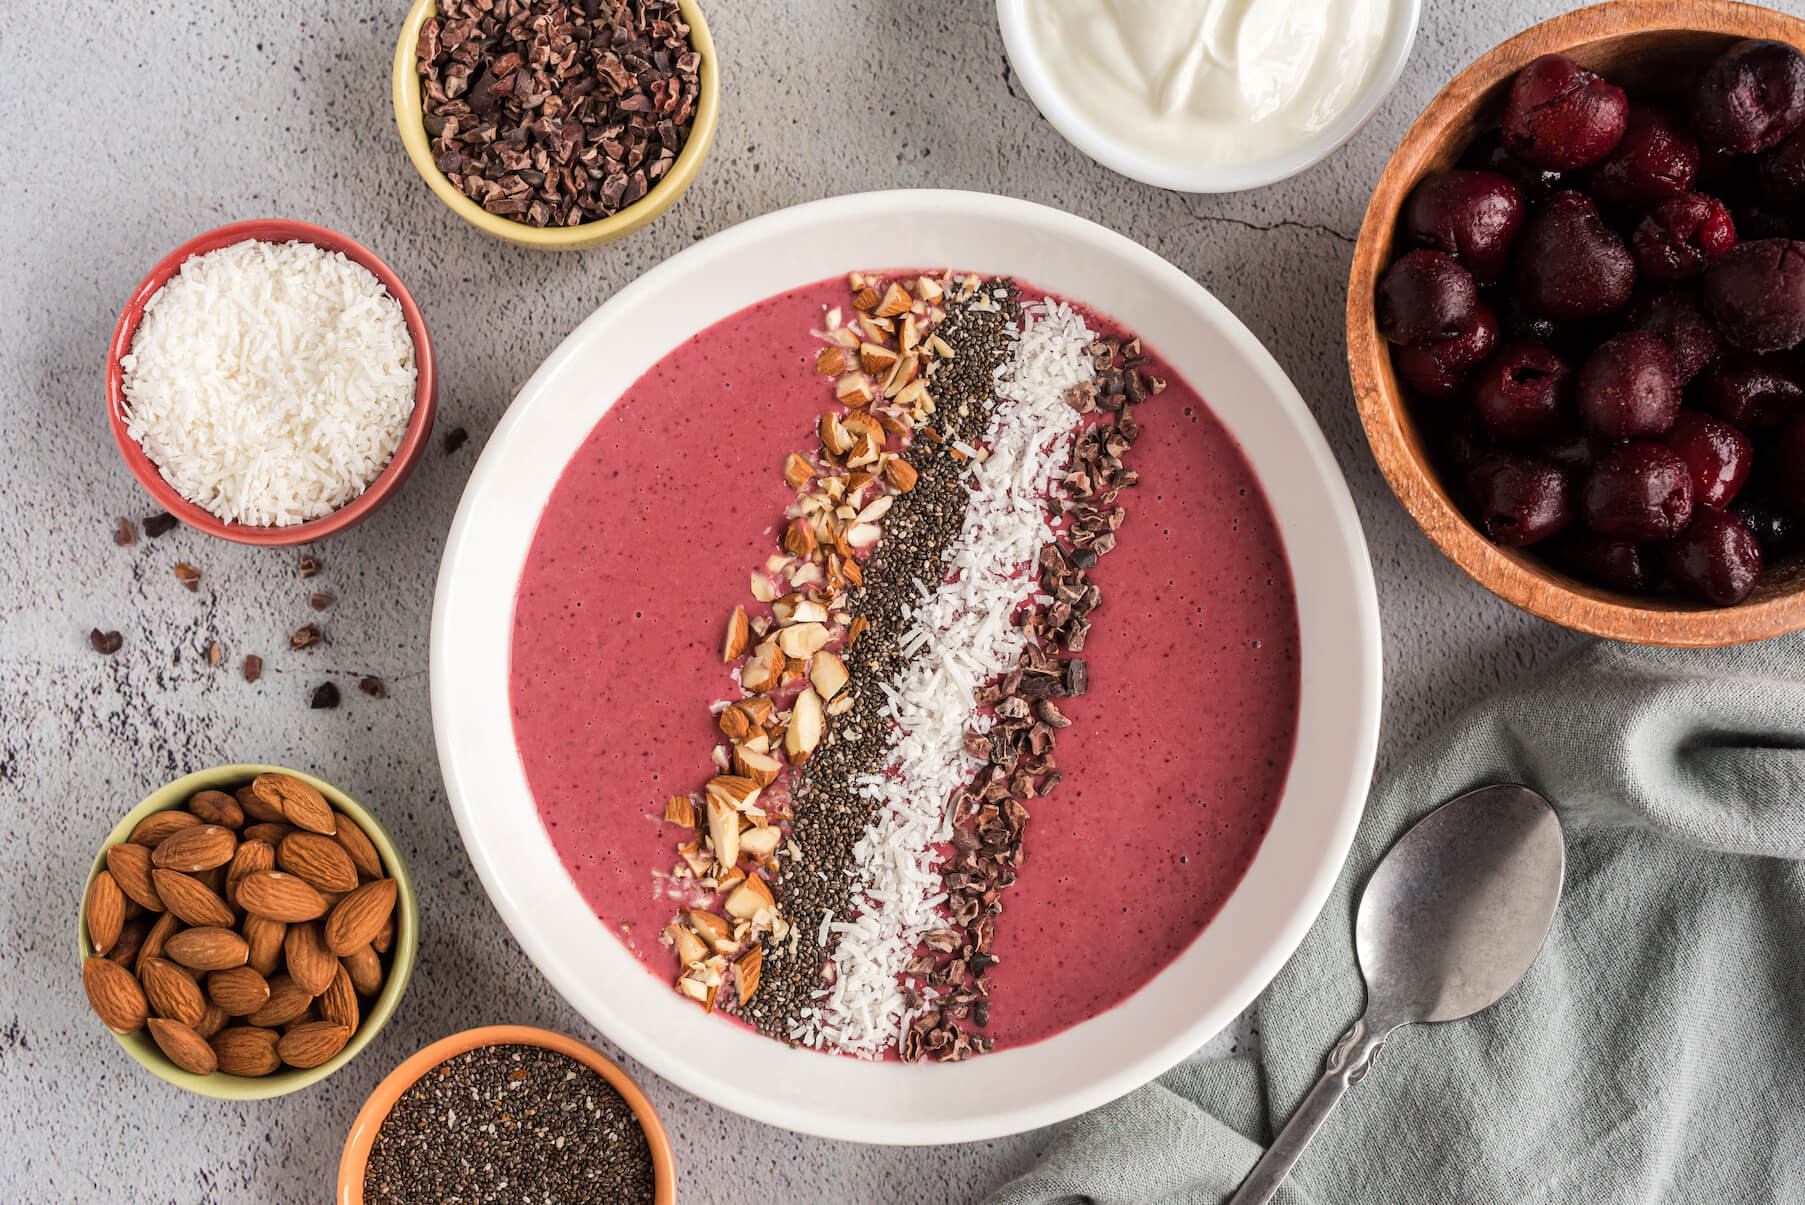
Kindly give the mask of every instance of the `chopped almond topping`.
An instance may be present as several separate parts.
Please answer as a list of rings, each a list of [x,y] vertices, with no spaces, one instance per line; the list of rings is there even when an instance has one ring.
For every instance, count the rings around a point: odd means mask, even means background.
[[[769,888],[760,876],[755,874],[746,877],[744,881],[726,896],[723,905],[728,915],[743,920],[752,920],[759,912],[775,907],[775,900]]]
[[[748,777],[733,774],[716,776],[707,782],[705,789],[711,798],[718,796],[725,802],[738,809],[744,809],[754,803],[762,785]]]
[[[862,568],[856,559],[846,559],[843,564],[843,572],[848,582],[855,587],[862,585]]]
[[[797,765],[803,764],[819,743],[824,731],[825,722],[820,695],[810,686],[799,693],[792,707],[790,724],[785,736],[785,750],[791,763]]]
[[[907,492],[913,489],[918,479],[918,472],[909,462],[898,456],[888,460],[885,465],[885,475],[889,482],[900,492]]]
[[[827,608],[821,603],[813,599],[801,599],[790,608],[786,624],[809,623],[823,623],[829,618]]]
[[[686,908],[683,913],[687,922],[706,945],[718,950],[723,943],[731,941],[730,927],[724,918],[702,909]]]
[[[881,530],[877,525],[869,523],[857,523],[845,534],[845,542],[853,548],[864,548],[869,547],[877,543],[881,535]]]
[[[732,968],[740,1006],[745,1006],[753,996],[759,986],[762,967],[762,946],[755,945],[732,964]]]
[[[810,683],[823,699],[832,699],[845,685],[849,678],[845,663],[836,655],[825,650],[816,653],[811,662],[810,671]]]
[[[878,521],[890,510],[894,502],[894,495],[883,495],[866,506],[855,515],[857,521],[861,523],[870,523]]]
[[[728,707],[721,712],[717,718],[718,727],[729,739],[737,742],[745,739],[751,734],[752,726],[744,711],[734,707]]]
[[[733,767],[736,775],[751,781],[762,788],[775,780],[781,772],[782,764],[766,752],[751,749],[744,745],[737,745],[733,751]]]
[[[824,448],[832,456],[842,456],[853,448],[855,442],[854,438],[843,426],[839,416],[831,411],[822,415],[818,425],[818,434]]]
[[[893,349],[870,342],[863,342],[859,349],[860,363],[865,372],[876,375],[885,373],[900,359],[900,353]]]
[[[743,689],[756,694],[770,690],[777,685],[783,669],[784,655],[773,639],[766,639],[757,646],[741,670],[740,678]]]
[[[818,355],[815,368],[817,373],[828,376],[837,376],[844,370],[846,363],[844,351],[836,346],[825,347]]]
[[[836,382],[835,394],[838,401],[850,407],[859,408],[869,405],[877,396],[870,378],[861,373],[848,373]]]
[[[755,726],[762,726],[770,721],[774,708],[773,701],[767,696],[760,695],[759,697],[743,700],[733,705],[745,710]]]
[[[854,307],[862,311],[871,311],[880,304],[880,297],[875,289],[866,286],[858,289],[853,300]]]
[[[673,921],[664,929],[664,935],[669,941],[681,964],[687,967],[700,963],[709,956],[709,951],[700,938],[690,929]]]
[[[880,303],[872,311],[876,317],[892,317],[909,312],[913,304],[913,300],[907,291],[894,282],[887,287]],[[859,307],[866,310],[872,307]]]
[[[737,810],[711,790],[706,805],[709,835],[717,864],[724,868],[730,868],[737,862],[739,854],[739,816]]]
[[[690,797],[682,795],[674,795],[667,798],[664,814],[665,821],[685,827],[693,827],[695,823],[694,806]]]
[[[748,828],[740,833],[741,851],[743,856],[749,856],[762,861],[770,859],[776,852],[783,840],[783,831],[774,826]]]
[[[943,295],[943,291],[940,285],[929,277],[923,276],[917,280],[917,295],[925,301],[931,302],[938,301]]]
[[[750,634],[747,614],[743,606],[736,605],[730,617],[724,642],[722,658],[724,663],[730,663],[743,655],[748,645]]]
[[[753,572],[750,578],[750,592],[756,601],[768,603],[775,597],[775,590],[768,578],[763,573]]]
[[[785,482],[792,488],[799,488],[814,476],[814,469],[804,457],[792,451],[787,458],[783,470]]]
[[[786,530],[783,545],[785,549],[793,555],[805,559],[812,558],[817,549],[817,541],[812,528],[807,521],[799,517],[791,521]]]
[[[846,643],[850,647],[868,626],[867,618],[861,615],[854,618],[850,626]]]
[[[831,639],[831,633],[823,622],[807,622],[792,625],[781,629],[778,638],[779,644],[786,656],[794,658],[804,658],[812,655],[824,647]]]
[[[901,390],[916,378],[919,368],[919,357],[912,352],[901,358],[885,380],[882,393],[885,398],[896,398]]]
[[[847,456],[847,467],[857,467],[875,462],[881,451],[882,445],[869,431],[861,434],[855,445]]]

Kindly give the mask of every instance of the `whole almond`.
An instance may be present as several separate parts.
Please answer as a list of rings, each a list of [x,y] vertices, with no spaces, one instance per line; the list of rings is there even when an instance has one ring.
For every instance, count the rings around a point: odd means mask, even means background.
[[[394,934],[394,919],[392,914],[385,919],[370,943],[374,952],[379,955],[386,955],[391,950]]]
[[[227,883],[228,864],[197,872],[193,876],[215,894],[223,899]]]
[[[366,879],[375,879],[383,877],[384,872],[379,854],[360,825],[342,812],[335,814],[336,831],[335,838],[352,860],[360,877]]]
[[[191,970],[205,972],[245,965],[248,957],[248,944],[243,937],[229,929],[220,927],[200,927],[181,930],[171,935],[164,944],[165,956]]]
[[[287,927],[284,923],[247,913],[239,928],[249,945],[247,965],[266,977],[274,973],[281,961],[283,941]]]
[[[108,959],[129,969],[133,967],[138,954],[149,931],[152,923],[148,917],[141,916],[127,921],[124,925],[120,936],[105,955]]]
[[[192,1027],[162,1018],[151,1018],[148,1023],[152,1038],[167,1057],[180,1068],[197,1075],[209,1075],[217,1069],[217,1061],[211,1046]]]
[[[280,1036],[274,1029],[248,1025],[237,1025],[221,1030],[211,1041],[219,1071],[236,1076],[259,1077],[274,1073],[282,1064],[276,1050]]]
[[[292,775],[277,773],[267,773],[258,776],[252,783],[253,792],[261,799],[280,808],[286,821],[304,829],[330,836],[336,831],[334,813],[318,790]]]
[[[322,892],[349,892],[358,885],[358,871],[348,852],[336,838],[301,830],[286,837],[277,849],[277,863],[284,870],[301,878]]]
[[[311,1068],[324,1063],[341,1051],[349,1040],[352,1030],[325,1020],[304,1024],[288,1031],[279,1040],[277,1050],[281,1061],[297,1068]]]
[[[306,1013],[315,998],[287,974],[277,974],[269,979],[270,997],[265,1004],[246,1018],[249,1025],[276,1028],[295,1020]]]
[[[201,824],[184,827],[168,836],[152,850],[153,865],[188,873],[196,873],[229,863],[239,840],[231,830],[218,825]]]
[[[245,821],[245,815],[242,808],[233,796],[217,790],[203,790],[189,800],[188,810],[204,822],[235,830],[241,828]]]
[[[355,988],[346,969],[341,963],[327,989],[317,1000],[316,1005],[322,1020],[341,1025],[352,1031],[357,1029],[361,1019]]]
[[[126,898],[110,871],[102,869],[89,886],[85,906],[88,936],[97,954],[105,955],[120,938],[126,918]]]
[[[230,927],[237,919],[223,900],[196,877],[160,867],[152,871],[153,882],[168,911],[189,925]]]
[[[332,911],[325,923],[326,947],[336,954],[345,954],[371,942],[382,928],[383,921],[393,913],[398,893],[396,880],[384,878],[362,885],[347,895]]]
[[[316,921],[290,925],[284,939],[284,952],[287,971],[294,981],[314,997],[323,993],[330,984],[338,967],[336,959],[328,950],[322,936],[321,927]]]
[[[271,988],[265,977],[247,965],[208,974],[205,982],[207,997],[229,1016],[245,1016],[256,1012],[268,1003],[271,993]]]
[[[152,875],[152,862],[150,849],[144,846],[126,842],[108,848],[106,852],[106,864],[115,881],[124,894],[149,911],[160,912],[164,910],[164,906],[154,886]]]
[[[95,956],[84,959],[82,971],[83,986],[90,1006],[108,1028],[119,1034],[134,1032],[143,1027],[148,1015],[148,1002],[140,984],[125,968],[103,957]]]
[[[163,958],[146,959],[137,973],[152,1014],[192,1026],[200,1025],[205,1013],[206,1003],[201,991],[190,974],[173,962]]]
[[[286,923],[293,923],[315,919],[327,913],[327,906],[317,890],[301,878],[276,870],[252,871],[239,880],[236,895],[238,906],[247,912]]]
[[[208,1001],[201,1022],[195,1026],[196,1031],[202,1038],[210,1039],[227,1025],[231,1018],[215,1003]]]
[[[275,847],[261,839],[249,838],[241,840],[226,870],[226,885],[224,896],[229,905],[237,907],[236,892],[238,883],[245,875],[257,870],[273,869],[275,865]]]
[[[167,939],[182,928],[180,919],[165,911],[153,923],[141,946],[133,970],[140,968],[146,959],[163,956]]]
[[[317,1009],[310,1000],[309,1007],[304,1010],[302,1014],[295,1019],[285,1023],[279,1027],[279,1031],[284,1034],[304,1025],[320,1022]]]
[[[285,822],[262,822],[249,825],[241,832],[241,840],[253,840],[267,843],[273,851],[287,836],[298,830],[292,825]]]
[[[151,814],[139,823],[128,838],[130,843],[153,849],[169,836],[182,828],[201,824],[200,818],[181,810],[165,810]]]
[[[380,991],[383,981],[383,973],[380,959],[371,946],[365,946],[340,957],[341,964],[346,970],[357,993],[367,997],[376,995]]]
[[[234,792],[235,801],[239,804],[248,822],[279,823],[286,823],[286,818],[279,804],[266,801],[256,793],[252,785],[247,784]]]

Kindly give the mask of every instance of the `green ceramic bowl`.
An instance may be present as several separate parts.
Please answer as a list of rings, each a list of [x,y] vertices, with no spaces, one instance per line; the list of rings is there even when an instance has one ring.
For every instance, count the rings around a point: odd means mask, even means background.
[[[202,1077],[178,1068],[163,1055],[145,1029],[129,1035],[114,1035],[127,1052],[153,1074],[188,1091],[218,1099],[253,1100],[282,1096],[321,1081],[357,1056],[389,1020],[406,988],[416,957],[418,942],[418,909],[415,888],[391,838],[372,814],[340,790],[309,774],[273,765],[232,764],[191,773],[158,789],[130,811],[107,837],[92,866],[83,893],[77,933],[78,955],[84,960],[95,952],[87,936],[86,911],[87,887],[105,866],[105,849],[124,841],[141,821],[155,812],[183,807],[194,794],[207,788],[230,792],[266,772],[286,773],[315,786],[332,806],[359,823],[376,849],[388,874],[398,885],[395,938],[389,954],[390,965],[382,991],[363,1013],[362,1022],[343,1050],[322,1065],[306,1069],[284,1068],[264,1077],[241,1077],[218,1072]]]

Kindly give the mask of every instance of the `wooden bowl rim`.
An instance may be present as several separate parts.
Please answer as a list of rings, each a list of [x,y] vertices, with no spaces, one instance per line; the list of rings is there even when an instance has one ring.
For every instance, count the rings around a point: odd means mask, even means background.
[[[1611,0],[1534,25],[1481,55],[1441,89],[1412,124],[1382,172],[1362,223],[1350,273],[1346,313],[1349,366],[1358,410],[1376,461],[1395,495],[1430,540],[1476,582],[1508,602],[1543,619],[1588,634],[1634,643],[1672,647],[1713,647],[1761,640],[1805,628],[1805,580],[1772,597],[1727,608],[1698,607],[1676,601],[1661,604],[1597,589],[1491,543],[1471,523],[1447,493],[1437,474],[1414,454],[1406,434],[1407,409],[1387,365],[1391,352],[1376,330],[1371,299],[1381,260],[1414,177],[1404,167],[1426,141],[1439,141],[1451,124],[1482,94],[1534,58],[1628,35],[1674,30],[1730,37],[1784,37],[1805,48],[1805,18],[1730,0]]]

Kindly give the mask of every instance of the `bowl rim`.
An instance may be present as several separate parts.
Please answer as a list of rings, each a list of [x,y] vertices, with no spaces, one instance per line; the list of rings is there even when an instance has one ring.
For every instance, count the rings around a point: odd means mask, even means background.
[[[1424,146],[1441,141],[1448,127],[1513,72],[1537,56],[1636,34],[1678,31],[1726,37],[1772,37],[1784,29],[1794,43],[1805,47],[1805,18],[1730,0],[1609,0],[1535,24],[1483,53],[1441,88],[1410,126],[1384,168],[1364,216],[1350,270],[1346,307],[1346,336],[1350,375],[1360,417],[1373,455],[1393,493],[1430,541],[1476,583],[1524,611],[1568,629],[1620,641],[1664,647],[1715,647],[1761,640],[1805,628],[1805,583],[1768,598],[1727,607],[1712,607],[1671,599],[1662,604],[1593,587],[1520,550],[1503,548],[1488,541],[1453,501],[1439,475],[1419,459],[1416,426],[1395,375],[1388,345],[1377,332],[1371,291],[1393,247],[1402,204],[1435,153]]]
[[[485,1046],[530,1045],[562,1053],[600,1073],[631,1107],[650,1145],[655,1180],[654,1205],[674,1205],[676,1198],[676,1174],[672,1146],[659,1114],[644,1091],[621,1067],[593,1047],[569,1035],[544,1028],[518,1024],[499,1024],[468,1028],[432,1042],[404,1060],[374,1088],[350,1126],[339,1164],[336,1199],[339,1205],[363,1205],[362,1179],[376,1135],[400,1096],[431,1069],[457,1056]]]
[[[890,1144],[977,1141],[1052,1123],[1107,1102],[1168,1070],[1229,1021],[1268,983],[1317,916],[1346,856],[1370,781],[1379,725],[1382,667],[1377,600],[1365,541],[1343,477],[1307,405],[1257,338],[1194,279],[1140,244],[1083,218],[1014,198],[948,190],[895,190],[830,198],[763,215],[684,250],[618,293],[574,330],[521,389],[473,472],[446,543],[433,614],[432,686],[435,738],[453,812],[478,877],[525,953],[580,1014],[645,1067],[715,1104],[787,1129],[833,1138]],[[1014,271],[1133,323],[1138,312],[1164,315],[1139,333],[1172,351],[1176,367],[1204,381],[1181,340],[1221,347],[1230,363],[1214,376],[1218,396],[1246,395],[1230,428],[1266,484],[1297,582],[1303,653],[1298,748],[1318,740],[1317,757],[1294,756],[1284,796],[1254,863],[1198,939],[1144,989],[1083,1025],[1034,1045],[935,1070],[931,1091],[901,1063],[868,1063],[795,1050],[672,1003],[670,986],[609,936],[562,866],[533,807],[507,713],[505,637],[518,564],[558,470],[531,466],[532,449],[579,447],[597,416],[554,385],[611,402],[647,364],[693,331],[781,290],[846,272],[849,243],[888,263],[944,262],[991,272]],[[598,378],[584,352],[592,340],[628,322],[636,350]],[[1115,276],[1075,286],[1076,263],[1117,261]],[[854,1114],[831,1106],[856,1092],[861,1100],[904,1102]],[[1221,985],[1204,1005],[1186,990],[1205,980]],[[697,312],[693,284],[712,280],[705,312]],[[1048,1091],[1030,1096],[1010,1084],[1044,1079]],[[1113,1050],[1114,1038],[1142,1032],[1130,1051]],[[1061,1069],[1084,1049],[1082,1078]],[[1153,306],[1149,298],[1184,298],[1185,306]],[[991,241],[1007,228],[1007,247]]]
[[[996,0],[997,17],[1008,60],[1038,111],[1063,138],[1094,161],[1123,176],[1170,191],[1210,194],[1241,192],[1268,186],[1302,173],[1329,157],[1363,128],[1394,89],[1405,68],[1419,28],[1423,0],[1390,0],[1395,17],[1381,44],[1370,78],[1348,106],[1310,139],[1290,151],[1240,164],[1192,167],[1162,162],[1126,145],[1099,129],[1075,108],[1056,84],[1027,27],[1026,12],[1033,0]]]
[[[187,1091],[216,1099],[245,1101],[269,1099],[306,1088],[330,1076],[366,1048],[394,1014],[408,985],[417,957],[419,937],[418,903],[413,881],[393,839],[373,814],[345,792],[304,771],[263,763],[231,763],[190,772],[151,792],[112,828],[98,850],[84,883],[76,924],[76,949],[80,962],[96,954],[87,934],[87,899],[92,882],[106,866],[106,851],[125,840],[143,819],[155,813],[181,807],[198,791],[242,784],[263,773],[283,773],[302,780],[321,792],[332,806],[358,823],[376,848],[386,870],[398,885],[396,934],[384,987],[365,1013],[357,1030],[339,1053],[314,1068],[284,1068],[264,1077],[241,1077],[217,1071],[203,1077],[172,1065],[144,1030],[111,1036],[144,1068],[161,1079]]]
[[[437,10],[436,0],[415,0],[399,30],[391,74],[391,95],[396,125],[409,160],[429,188],[452,212],[491,236],[521,246],[543,250],[580,250],[615,241],[645,227],[673,205],[692,183],[711,147],[719,121],[720,85],[717,51],[697,0],[675,0],[690,29],[690,44],[701,55],[697,109],[691,132],[669,170],[641,199],[612,215],[567,227],[534,227],[489,213],[454,187],[436,165],[423,124],[420,78],[414,61],[421,27]]]
[[[269,218],[227,223],[192,237],[159,260],[132,291],[114,328],[107,352],[106,387],[110,430],[128,469],[154,501],[185,524],[212,536],[250,545],[283,546],[313,542],[349,528],[372,514],[405,482],[422,456],[435,419],[438,386],[436,356],[421,310],[394,270],[361,243],[328,228],[297,220]],[[414,405],[401,439],[388,463],[358,496],[324,516],[286,527],[258,526],[224,521],[181,495],[166,479],[125,427],[122,357],[130,351],[147,305],[189,258],[247,241],[278,242],[299,241],[342,254],[371,272],[400,305],[413,344],[416,374]]]

